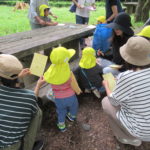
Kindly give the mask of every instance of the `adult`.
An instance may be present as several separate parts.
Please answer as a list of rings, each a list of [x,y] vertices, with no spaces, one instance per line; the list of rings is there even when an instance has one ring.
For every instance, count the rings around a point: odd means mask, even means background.
[[[77,8],[76,9],[76,24],[88,24],[89,20],[90,12],[91,10],[89,9],[93,9],[97,8],[95,6],[95,0],[72,0],[75,4]],[[82,39],[80,41],[81,49],[82,49],[86,46],[85,41],[86,40]]]
[[[49,24],[49,22],[45,21],[40,18],[40,14],[39,7],[44,4],[47,5],[48,5],[48,0],[30,0],[30,6],[28,16],[30,22],[31,28],[32,29],[42,28],[40,27],[43,26],[48,26]],[[49,14],[55,18],[57,18],[57,16],[55,16],[50,10]]]
[[[128,70],[120,74],[114,91],[113,90],[112,94],[108,87],[108,83],[106,81],[102,81],[107,93],[107,97],[102,100],[102,105],[104,110],[108,116],[109,122],[113,132],[118,141],[125,144],[130,144],[136,146],[141,145],[142,141],[150,141],[150,121],[149,115],[150,117],[150,83],[150,42],[146,39],[142,37],[131,37],[125,45],[120,48],[120,53],[122,57],[125,61],[128,68]]]
[[[95,0],[72,0],[76,5],[77,6],[76,11],[76,24],[88,24],[89,20],[90,12],[91,11],[89,7],[92,6],[94,9],[95,7]]]
[[[117,13],[123,12],[122,6],[121,5],[120,0],[106,0],[105,2],[106,16],[106,22],[108,23],[113,22],[114,18],[119,14]]]
[[[131,18],[127,13],[123,12],[121,13],[118,14],[118,15],[113,22],[109,24],[106,26],[113,29],[112,46],[112,51],[113,57],[112,62],[108,62],[108,64],[105,60],[104,64],[102,61],[103,73],[106,73],[111,72],[115,75],[116,75],[120,72],[119,71],[108,66],[112,63],[119,65],[122,65],[122,69],[121,67],[120,71],[124,71],[125,70],[124,61],[119,52],[120,47],[124,45],[128,40],[130,37],[134,35],[134,32],[131,27]]]
[[[44,81],[41,77],[39,81],[38,82],[35,91],[35,93],[32,91],[24,89],[21,89],[20,86],[18,79],[28,74],[29,74],[29,69],[23,69],[22,71],[23,66],[20,62],[15,56],[6,54],[0,54],[0,150],[32,150],[35,143],[35,141],[36,135],[40,127],[42,117],[42,113],[40,109],[37,105],[37,100],[36,96],[38,93],[40,87],[44,82]],[[40,148],[44,145],[41,142],[37,143]]]

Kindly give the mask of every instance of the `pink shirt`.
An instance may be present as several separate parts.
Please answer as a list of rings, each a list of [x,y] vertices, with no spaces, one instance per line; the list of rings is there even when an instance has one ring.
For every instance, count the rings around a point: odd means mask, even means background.
[[[53,90],[55,97],[56,98],[66,98],[74,95],[75,93],[71,87],[71,77],[66,83],[59,85],[55,85],[51,84],[51,86]]]

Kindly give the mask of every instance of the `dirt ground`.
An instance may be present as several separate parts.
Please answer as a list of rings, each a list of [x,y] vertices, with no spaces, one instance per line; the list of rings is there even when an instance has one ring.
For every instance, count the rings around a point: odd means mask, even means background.
[[[43,139],[45,143],[44,150],[150,150],[150,143],[143,143],[141,146],[137,147],[122,144],[118,142],[117,141],[113,135],[108,123],[106,115],[103,112],[101,104],[101,100],[100,100],[96,98],[92,95],[88,95],[84,96],[81,96],[78,98],[79,102],[79,110],[76,123],[71,123],[68,121],[66,122],[67,126],[67,130],[63,133],[57,130],[56,123],[57,119],[56,116],[55,107],[53,103],[51,102],[48,103],[42,107],[43,111],[43,121],[42,128],[39,134],[39,139]],[[90,125],[90,129],[91,130],[87,131],[83,128],[83,124]]]

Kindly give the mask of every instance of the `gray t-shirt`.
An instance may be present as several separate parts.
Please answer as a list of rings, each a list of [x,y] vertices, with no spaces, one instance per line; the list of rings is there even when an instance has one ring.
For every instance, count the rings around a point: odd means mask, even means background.
[[[90,14],[90,10],[88,8],[89,6],[93,6],[91,5],[95,3],[95,0],[78,0],[78,4],[84,7],[80,9],[81,8],[77,8],[76,11],[76,15],[88,18]]]

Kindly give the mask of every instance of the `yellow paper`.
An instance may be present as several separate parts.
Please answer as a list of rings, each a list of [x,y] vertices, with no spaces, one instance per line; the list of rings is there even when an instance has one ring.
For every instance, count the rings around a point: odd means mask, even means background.
[[[35,75],[40,77],[41,76],[43,75],[45,68],[47,62],[48,56],[43,55],[38,53],[34,53],[34,55],[30,68],[31,74]]]
[[[104,80],[108,81],[110,91],[113,91],[116,85],[116,82],[114,77],[112,73],[108,73],[103,75]]]

